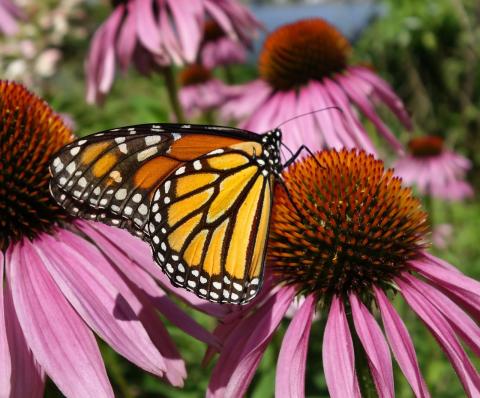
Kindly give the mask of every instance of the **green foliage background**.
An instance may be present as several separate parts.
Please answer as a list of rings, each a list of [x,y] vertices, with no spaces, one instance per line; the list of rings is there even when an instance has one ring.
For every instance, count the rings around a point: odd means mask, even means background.
[[[368,27],[354,47],[355,61],[371,64],[395,89],[405,101],[413,116],[416,133],[438,134],[446,138],[448,145],[465,154],[475,162],[470,178],[478,189],[480,182],[478,172],[480,161],[480,67],[479,61],[480,25],[480,2],[473,0],[384,0],[386,14]],[[170,111],[161,76],[142,77],[133,71],[117,79],[103,106],[89,106],[84,101],[85,79],[83,68],[88,42],[67,37],[61,48],[64,56],[57,73],[33,88],[47,99],[54,109],[71,115],[77,125],[76,132],[81,135],[121,125],[169,120]],[[184,389],[174,389],[138,369],[103,345],[102,349],[110,376],[119,397],[149,397],[160,396],[193,398],[204,396],[211,367],[203,368],[200,364],[205,347],[172,327],[168,327],[187,363],[189,375]],[[434,224],[451,222],[454,231],[449,247],[436,253],[473,277],[480,278],[480,246],[477,241],[480,234],[480,203],[476,199],[463,204],[449,204],[438,201],[427,204]],[[434,397],[456,398],[465,395],[448,361],[424,327],[400,301],[399,308],[411,331],[423,373]],[[313,327],[308,360],[307,393],[308,397],[326,397],[327,392],[321,364],[322,318]],[[248,396],[259,398],[273,396],[276,360],[283,333],[278,333],[266,353]],[[90,35],[108,13],[107,5],[90,2],[86,5],[89,18],[87,25]],[[401,398],[413,396],[409,387],[397,367],[395,377],[397,396]],[[255,66],[239,66],[234,71],[238,81],[245,81],[255,75]],[[213,327],[213,321],[201,315],[191,314],[208,327]],[[52,383],[48,385],[47,396],[61,396]],[[405,140],[408,136],[403,132],[399,132]]]

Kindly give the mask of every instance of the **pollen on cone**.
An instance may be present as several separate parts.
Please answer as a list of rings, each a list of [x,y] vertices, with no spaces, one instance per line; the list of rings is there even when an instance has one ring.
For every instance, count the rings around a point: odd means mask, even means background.
[[[350,45],[346,38],[334,27],[322,19],[307,19],[283,26],[269,35],[265,41],[259,62],[259,69],[261,77],[276,89],[287,90],[305,84],[310,80],[319,80],[334,73],[342,71],[347,65],[347,61],[350,50]]]
[[[0,250],[4,250],[10,242],[15,242],[25,236],[33,238],[40,232],[50,230],[56,221],[66,216],[62,209],[54,202],[49,193],[49,175],[48,166],[53,154],[65,145],[73,140],[72,133],[57,114],[51,109],[47,103],[28,91],[24,86],[13,82],[0,81],[0,151],[1,155],[0,160]]]
[[[384,170],[383,162],[363,152],[326,150],[292,165],[284,174],[285,183],[289,196],[281,185],[277,187],[271,226],[269,253],[270,264],[274,273],[286,282],[297,284],[300,290],[307,292],[317,291],[321,294],[347,294],[352,291],[359,293],[370,290],[372,285],[381,286],[386,285],[405,268],[407,261],[415,258],[425,244],[425,235],[428,229],[426,213],[422,210],[420,201],[413,197],[411,189],[402,187],[401,179],[395,177],[392,170]]]

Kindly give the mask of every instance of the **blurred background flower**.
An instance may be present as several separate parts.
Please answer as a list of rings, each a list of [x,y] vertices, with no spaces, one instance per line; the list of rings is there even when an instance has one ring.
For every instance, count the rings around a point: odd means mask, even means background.
[[[397,174],[404,180],[407,185],[415,185],[422,194],[442,199],[453,200],[461,200],[473,196],[473,190],[470,184],[465,180],[466,174],[471,167],[471,162],[464,157],[444,147],[444,141],[441,137],[435,136],[423,136],[410,139],[408,143],[408,154],[396,161],[394,167]]]
[[[52,155],[60,148],[74,139],[72,133],[44,101],[29,92],[20,84],[0,81],[0,171],[0,333],[1,349],[0,396],[5,397],[42,397],[47,375],[68,397],[114,396],[93,331],[116,351],[136,365],[178,387],[182,386],[186,375],[185,364],[158,315],[157,310],[179,328],[201,340],[215,344],[213,337],[172,302],[153,279],[160,274],[160,281],[167,281],[152,260],[148,246],[121,230],[90,222],[73,220],[50,198],[48,168]],[[179,297],[187,298],[183,291]]]
[[[228,100],[238,95],[238,89],[227,85],[217,78],[213,76],[210,70],[199,64],[193,64],[183,69],[179,75],[180,82],[179,99],[186,116],[190,119],[197,118],[202,111],[207,120],[212,124],[214,121],[212,113]]]
[[[195,62],[203,36],[205,23],[211,21],[215,22],[230,39],[239,42],[249,43],[260,25],[245,7],[234,0],[169,0],[158,2],[147,0],[113,1],[114,9],[111,15],[101,26],[94,35],[90,49],[86,67],[87,79],[87,101],[91,103],[100,101],[104,95],[108,93],[113,83],[117,62],[124,71],[132,61],[140,72],[147,75],[155,70],[160,71],[171,66]]]
[[[247,57],[247,48],[253,44],[251,38],[246,37],[244,42],[232,39],[222,28],[217,22],[210,20],[205,23],[204,32],[201,46],[200,57],[200,63],[210,69],[220,66],[226,66],[234,64],[239,64],[245,62]]]
[[[17,20],[23,19],[24,15],[20,8],[9,0],[2,0],[0,3],[0,30],[3,34],[8,35],[12,35],[18,32],[18,27]]]
[[[54,75],[57,70],[58,64],[63,56],[62,48],[66,40],[73,40],[84,39],[86,35],[85,27],[80,26],[80,22],[84,19],[85,15],[80,6],[82,0],[64,0],[59,2],[22,0],[20,3],[22,8],[21,19],[18,23],[18,31],[16,35],[0,41],[0,68],[3,72],[1,77],[20,81],[39,90],[44,90],[43,82]],[[4,17],[8,14],[1,9],[11,2],[5,0],[0,3],[0,14]]]
[[[358,109],[371,122],[382,136],[395,150],[400,152],[402,147],[390,129],[377,114],[375,104],[381,103],[387,106],[407,128],[411,127],[410,120],[401,101],[391,89],[389,85],[368,68],[360,66],[349,66],[350,45],[345,37],[335,28],[324,20],[318,18],[303,20],[280,27],[267,37],[258,61],[260,79],[243,85],[243,95],[227,103],[222,110],[223,118],[245,119],[240,126],[252,131],[262,132],[279,125],[290,118],[332,106],[338,107],[341,111],[332,109],[319,112],[296,119],[284,127],[284,141],[293,151],[304,143],[313,151],[327,146],[337,148],[346,147],[350,148],[359,147],[375,154],[375,148],[358,115]]]

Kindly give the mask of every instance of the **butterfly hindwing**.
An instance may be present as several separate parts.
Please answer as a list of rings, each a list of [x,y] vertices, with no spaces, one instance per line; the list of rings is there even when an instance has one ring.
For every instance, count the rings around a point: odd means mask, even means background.
[[[195,292],[199,296],[216,302],[245,303],[254,297],[261,283],[271,205],[271,178],[253,156],[262,152],[261,146],[255,142],[246,142],[215,150],[177,169],[159,188],[154,194],[148,227],[154,255],[174,284]]]

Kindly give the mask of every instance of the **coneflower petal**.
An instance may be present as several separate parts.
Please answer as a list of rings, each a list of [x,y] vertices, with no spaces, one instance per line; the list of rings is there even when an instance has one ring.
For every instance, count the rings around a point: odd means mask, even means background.
[[[88,223],[82,221],[75,224],[88,235],[90,235],[102,242],[102,249],[113,259],[124,265],[121,270],[125,274],[130,277],[133,277],[139,268],[159,281],[161,286],[173,293],[190,305],[203,312],[216,317],[221,317],[227,314],[230,310],[228,306],[220,306],[201,299],[184,289],[173,287],[169,281],[167,276],[162,272],[160,267],[154,262],[149,245],[139,239],[132,239],[130,234],[126,231],[98,223],[93,227]],[[128,265],[124,264],[128,258],[133,262]],[[161,307],[157,308],[163,312]],[[167,317],[168,312],[164,313]],[[134,281],[139,280],[136,277]],[[115,239],[111,238],[115,235]]]
[[[334,398],[354,397],[357,398],[361,396],[355,369],[354,349],[351,334],[345,312],[343,301],[339,297],[335,296],[332,301],[324,333],[322,348],[322,356],[325,376],[330,396]]]
[[[3,350],[7,350],[8,357],[4,357],[0,355],[0,362],[2,365],[2,370],[0,373],[0,396],[12,398],[40,398],[44,396],[45,382],[45,373],[38,363],[33,357],[32,353],[28,346],[14,309],[10,287],[7,282],[4,286],[4,306],[5,324],[3,333],[6,333],[7,340],[1,341]]]
[[[325,78],[324,83],[332,100],[332,104],[340,107],[343,114],[341,123],[348,124],[351,132],[353,133],[355,141],[358,143],[359,147],[364,148],[369,153],[375,154],[376,151],[368,135],[364,135],[363,129],[357,117],[354,113],[350,104],[347,96],[343,90],[334,79]]]
[[[203,19],[203,5],[200,1],[180,0],[177,0],[168,2],[172,16],[175,21],[175,27],[184,51],[185,59],[188,63],[193,63],[195,60],[197,50],[201,40],[203,26],[201,22]]]
[[[249,385],[266,347],[288,308],[295,294],[295,288],[291,286],[280,290],[269,298],[263,307],[264,311],[257,311],[253,316],[246,318],[240,322],[226,341],[223,350],[228,354],[220,356],[213,372],[207,395],[210,398],[228,396],[242,396],[245,392]],[[247,335],[244,330],[250,331]]]
[[[464,307],[478,320],[480,320],[480,283],[477,281],[461,273],[457,270],[453,268],[448,264],[426,253],[422,261],[411,261],[411,267],[438,286],[442,288],[446,294]]]
[[[385,294],[381,289],[374,287],[375,295],[382,319],[386,335],[391,348],[402,371],[417,397],[430,397],[429,393],[419,367],[414,347],[411,338],[405,325]]]
[[[308,349],[308,344],[313,316],[315,311],[316,299],[314,294],[311,294],[306,297],[304,302],[296,313],[289,326],[283,338],[278,360],[275,387],[275,396],[278,398],[300,398],[305,396],[305,378],[306,360]]]
[[[412,122],[400,98],[395,93],[387,82],[381,79],[374,73],[367,68],[359,66],[355,66],[350,69],[349,74],[357,76],[370,83],[374,89],[374,93],[382,100],[405,126],[408,130],[412,128]]]
[[[137,0],[132,3],[132,9],[134,9],[136,31],[140,42],[143,46],[154,54],[160,54],[162,50],[162,41],[159,32],[159,28],[153,11],[152,0]],[[123,46],[123,43],[119,43],[119,48]]]
[[[107,259],[93,245],[85,246],[82,238],[67,231],[59,231],[55,238],[46,236],[36,244],[36,248],[45,266],[64,295],[79,314],[96,333],[118,352],[137,365],[161,377],[167,369],[164,360],[149,338],[148,334],[138,317],[138,313],[145,310],[139,300],[128,287]]]
[[[118,38],[115,46],[118,56],[119,63],[122,70],[126,71],[132,59],[136,45],[137,38],[136,37],[137,31],[136,24],[137,26],[136,17],[136,3],[130,2],[126,4],[127,11],[123,23],[123,29],[120,30],[118,34]]]
[[[463,386],[466,392],[469,397],[475,397],[480,396],[480,378],[461,345],[458,341],[453,330],[448,321],[440,312],[437,308],[424,298],[414,285],[404,278],[399,277],[394,280],[400,288],[403,296],[409,305],[428,327],[449,359],[458,375]]]
[[[390,353],[388,345],[380,328],[374,317],[367,308],[353,292],[349,297],[355,329],[365,351],[373,379],[380,397],[394,397],[394,392],[393,373]]]
[[[427,299],[437,308],[448,321],[458,336],[460,336],[476,355],[480,356],[480,329],[476,323],[456,304],[440,291],[434,287],[417,279],[410,275],[407,274],[402,277],[407,280],[417,288],[423,295]]]
[[[345,89],[351,99],[358,107],[361,112],[368,118],[394,149],[399,152],[403,152],[403,146],[388,127],[377,114],[373,106],[368,99],[369,93],[362,90],[362,86],[353,81],[352,76],[338,76],[337,78],[340,83]]]
[[[35,246],[25,238],[21,243],[15,244],[7,261],[7,276],[11,284],[12,296],[17,316],[27,342],[35,357],[64,395],[74,398],[109,397],[115,397],[112,388],[108,380],[105,368],[94,336],[64,297],[49,274],[45,269],[43,263],[35,250]]]

